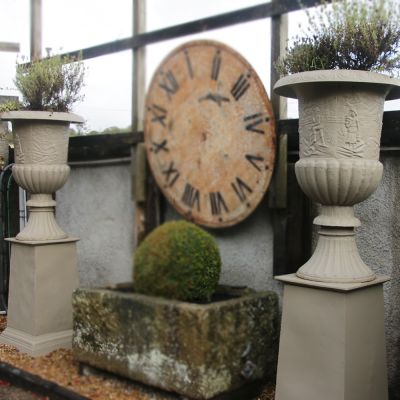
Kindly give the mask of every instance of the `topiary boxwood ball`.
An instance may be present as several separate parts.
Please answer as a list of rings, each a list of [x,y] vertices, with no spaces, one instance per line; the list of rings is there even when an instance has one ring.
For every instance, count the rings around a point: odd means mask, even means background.
[[[202,229],[191,223],[184,221],[170,221],[153,230],[138,247],[135,253],[134,262],[134,284],[136,292],[186,301],[209,301],[217,286],[221,269],[221,260],[218,247],[213,237]]]

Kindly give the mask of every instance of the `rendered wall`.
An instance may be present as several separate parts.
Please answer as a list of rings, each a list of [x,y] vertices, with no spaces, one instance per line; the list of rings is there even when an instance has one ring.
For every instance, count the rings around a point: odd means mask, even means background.
[[[89,287],[102,286],[114,283],[130,281],[132,277],[132,250],[133,204],[131,200],[130,181],[130,164],[106,166],[72,167],[69,179],[63,188],[57,192],[57,205],[56,218],[63,230],[71,236],[76,236],[80,238],[78,245],[78,264],[81,286]]]
[[[356,207],[356,215],[360,218],[362,225],[358,230],[357,241],[362,259],[377,273],[388,275],[392,280],[384,284],[386,333],[387,341],[389,384],[391,399],[400,399],[400,382],[399,378],[400,364],[400,183],[399,179],[400,169],[400,157],[384,157],[380,160],[384,165],[383,179],[376,192],[367,200]]]

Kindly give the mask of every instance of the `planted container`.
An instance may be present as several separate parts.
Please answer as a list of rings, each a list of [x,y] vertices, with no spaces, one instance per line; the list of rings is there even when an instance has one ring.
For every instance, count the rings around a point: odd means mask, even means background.
[[[375,279],[375,274],[361,259],[355,242],[354,228],[360,225],[359,219],[354,216],[353,206],[369,197],[376,189],[381,179],[383,168],[379,160],[381,129],[385,101],[400,98],[400,80],[381,74],[366,71],[344,70],[321,70],[298,73],[284,77],[277,82],[274,89],[277,94],[298,99],[299,107],[300,160],[295,165],[296,177],[303,191],[313,200],[322,205],[319,216],[315,217],[314,224],[321,226],[317,247],[310,260],[298,270],[297,275],[305,279],[327,282],[363,282]]]
[[[5,121],[11,121],[12,125],[15,154],[15,164],[12,170],[13,176],[19,186],[28,191],[31,195],[27,203],[30,213],[27,225],[16,237],[17,240],[26,241],[37,241],[65,239],[69,236],[59,227],[54,217],[54,209],[57,202],[52,198],[52,194],[62,187],[68,178],[71,169],[67,164],[69,136],[69,127],[71,123],[83,123],[84,121],[81,117],[75,114],[63,112],[33,111],[11,111],[1,113],[0,118]]]
[[[278,327],[278,298],[274,292],[256,293],[244,288],[234,291],[220,288],[216,295],[219,300],[206,304],[198,304],[115,290],[95,289],[78,289],[73,296],[74,331],[73,340],[73,352],[77,361],[156,387],[181,394],[193,399],[210,399],[221,393],[228,392],[254,380],[273,378],[276,366]]]

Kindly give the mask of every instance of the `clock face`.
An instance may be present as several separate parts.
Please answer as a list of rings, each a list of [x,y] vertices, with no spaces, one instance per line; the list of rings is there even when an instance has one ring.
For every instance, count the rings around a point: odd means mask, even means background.
[[[146,99],[144,135],[149,164],[157,183],[166,197],[176,210],[187,219],[208,227],[224,227],[236,224],[249,215],[262,199],[271,179],[275,155],[275,125],[270,102],[260,80],[248,62],[235,51],[223,44],[212,41],[193,41],[180,46],[167,56],[154,74]]]

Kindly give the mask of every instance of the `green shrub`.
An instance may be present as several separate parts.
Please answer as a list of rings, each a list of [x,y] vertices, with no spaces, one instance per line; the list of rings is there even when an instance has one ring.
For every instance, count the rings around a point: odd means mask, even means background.
[[[5,102],[0,104],[0,112],[5,112],[19,110],[21,107],[20,103],[17,101],[7,101]]]
[[[149,234],[136,250],[134,260],[134,284],[136,292],[186,301],[209,301],[217,286],[221,268],[221,260],[217,244],[211,235],[195,225],[185,221],[172,221],[162,225]]]
[[[400,57],[398,53],[400,42],[400,8],[397,0],[333,0],[332,5],[324,4],[316,9],[316,13],[307,12],[309,26],[303,36],[296,36],[292,46],[287,49],[287,54],[276,63],[277,71],[284,75],[306,71],[328,69],[347,69],[386,72],[391,74],[398,73],[400,65]]]
[[[85,68],[83,62],[61,56],[55,56],[46,58],[27,64],[21,64],[17,65],[16,76],[14,83],[21,93],[22,97],[22,103],[20,108],[28,110],[41,111],[68,112],[74,103],[84,98],[79,94],[83,86]]]

